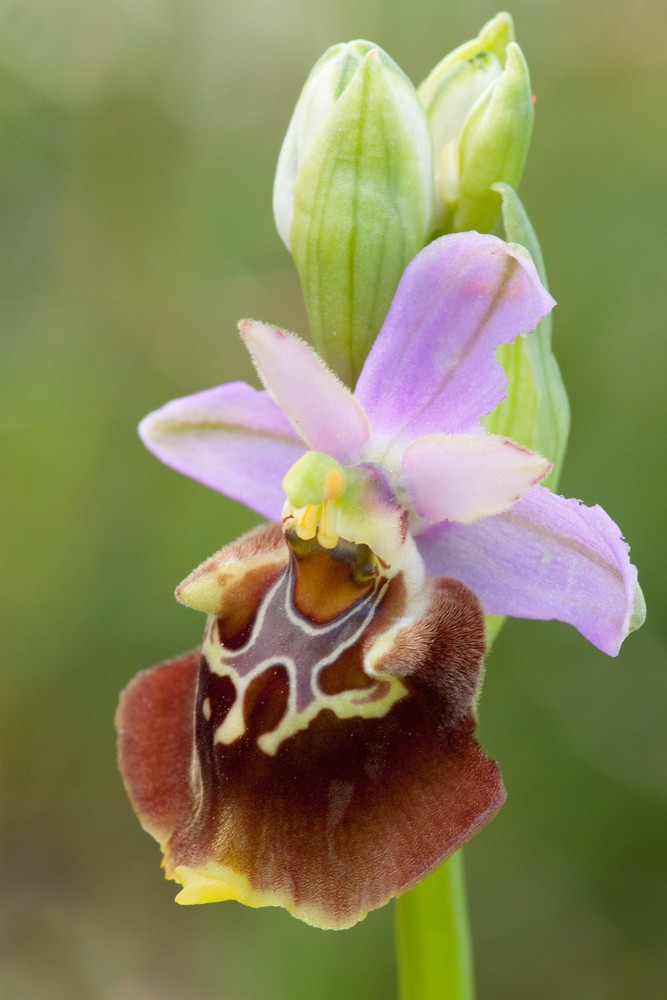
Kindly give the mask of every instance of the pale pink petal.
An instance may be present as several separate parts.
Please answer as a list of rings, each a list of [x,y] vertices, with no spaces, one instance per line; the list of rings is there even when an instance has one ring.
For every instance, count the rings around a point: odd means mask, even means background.
[[[407,446],[403,455],[401,470],[402,482],[413,510],[424,520],[435,522],[446,520],[467,524],[506,511],[528,490],[548,474],[552,465],[540,456],[504,438],[483,434],[440,435],[418,438]]]
[[[418,545],[430,573],[457,578],[477,594],[487,613],[546,620],[557,619],[572,624],[591,642],[609,655],[616,655],[624,638],[642,623],[644,615],[643,599],[637,583],[637,572],[629,559],[629,550],[618,527],[599,506],[589,508],[578,501],[557,496],[544,487],[535,486],[509,512],[467,525],[448,523],[432,526],[419,536]]]
[[[139,427],[140,436],[149,450],[170,467],[244,504],[269,519],[280,520],[284,498],[281,479],[306,449],[281,410],[266,393],[239,381],[174,400],[145,417]]]
[[[494,356],[498,345],[534,330],[539,320],[553,308],[553,300],[543,287],[527,252],[495,237],[471,232],[438,238],[418,254],[405,271],[384,324],[360,376],[355,395],[364,406],[374,430],[386,438],[405,440],[428,434],[468,432],[505,397],[507,378]]]
[[[364,411],[353,395],[304,341],[285,331],[247,319],[239,325],[242,338],[252,357],[260,377],[270,395],[284,412],[297,432],[312,450],[322,451],[347,464],[353,463],[369,436],[369,424]]]

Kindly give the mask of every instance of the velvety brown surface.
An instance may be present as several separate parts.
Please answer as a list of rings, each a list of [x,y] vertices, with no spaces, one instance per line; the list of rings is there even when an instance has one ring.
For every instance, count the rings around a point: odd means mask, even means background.
[[[244,733],[228,744],[214,737],[237,697],[234,681],[213,671],[205,657],[192,654],[139,675],[124,693],[119,712],[120,761],[129,794],[145,828],[164,843],[168,872],[179,865],[198,870],[213,863],[243,874],[256,894],[322,926],[347,926],[422,878],[475,833],[500,808],[505,794],[497,767],[484,756],[474,737],[473,709],[484,645],[482,617],[475,597],[455,581],[430,582],[431,600],[425,615],[399,631],[373,669],[400,679],[408,691],[382,718],[340,718],[328,707],[320,711],[307,727],[282,741],[274,755],[260,750],[256,737],[275,728],[286,711],[290,685],[288,670],[280,664],[281,633],[275,621],[264,623],[276,640],[276,662],[253,679],[243,696]],[[405,611],[401,577],[393,579],[384,600],[362,639],[325,672],[322,690],[363,687],[362,655]],[[217,629],[218,621],[213,617],[207,627]],[[195,747],[197,767],[191,767]]]
[[[122,692],[116,716],[119,763],[124,782],[134,808],[146,830],[161,842],[182,822],[186,822],[191,806],[189,773],[192,750],[192,729],[197,677],[200,653],[196,650],[179,659],[140,672]]]

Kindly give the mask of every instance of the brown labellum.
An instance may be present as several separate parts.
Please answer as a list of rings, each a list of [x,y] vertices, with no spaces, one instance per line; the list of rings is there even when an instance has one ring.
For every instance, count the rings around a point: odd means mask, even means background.
[[[484,756],[474,736],[474,709],[484,648],[483,616],[475,596],[457,581],[432,579],[412,593],[402,571],[391,576],[366,547],[341,541],[332,550],[282,535],[277,526],[265,526],[219,552],[182,585],[180,596],[204,593],[217,612],[208,618],[202,650],[139,674],[124,691],[118,713],[120,764],[128,792],[144,827],[161,843],[167,876],[181,882],[180,903],[236,899],[251,905],[278,905],[319,927],[347,927],[425,877],[484,825],[501,807],[505,791],[496,765]]]

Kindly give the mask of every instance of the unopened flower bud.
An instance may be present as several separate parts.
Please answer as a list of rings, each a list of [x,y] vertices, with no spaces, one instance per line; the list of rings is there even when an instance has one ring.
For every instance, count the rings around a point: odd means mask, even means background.
[[[279,157],[274,190],[274,212],[278,231],[294,258],[306,302],[313,339],[321,355],[347,384],[353,384],[383,321],[405,267],[427,241],[433,222],[433,155],[429,125],[417,92],[403,72],[381,49],[363,40],[331,47],[313,68],[298,102]]]
[[[439,231],[462,231],[473,229],[488,233],[495,227],[500,211],[500,200],[492,188],[493,184],[503,182],[517,187],[522,173],[532,132],[533,106],[528,69],[520,49],[514,41],[512,20],[508,14],[499,14],[483,28],[478,37],[464,44],[443,59],[418,89],[428,115],[434,141],[436,184],[436,224]]]

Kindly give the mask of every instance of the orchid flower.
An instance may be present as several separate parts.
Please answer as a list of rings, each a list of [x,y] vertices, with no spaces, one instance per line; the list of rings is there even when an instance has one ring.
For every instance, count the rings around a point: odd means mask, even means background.
[[[201,650],[138,675],[123,695],[118,716],[121,770],[142,825],[161,843],[167,876],[181,883],[180,903],[235,899],[251,905],[279,905],[316,926],[344,928],[421,880],[494,816],[505,798],[500,774],[475,741],[475,707],[485,646],[483,613],[563,620],[611,656],[641,617],[641,593],[620,530],[602,510],[559,497],[538,484],[551,469],[548,460],[484,429],[481,420],[505,398],[506,377],[494,357],[497,347],[531,331],[553,306],[526,251],[493,237],[468,232],[435,240],[409,264],[353,393],[337,379],[305,342],[284,331],[249,320],[239,326],[265,390],[236,382],[173,401],[144,419],[139,432],[160,460],[277,522],[260,527],[202,564],[176,591],[180,601],[209,614]]]

